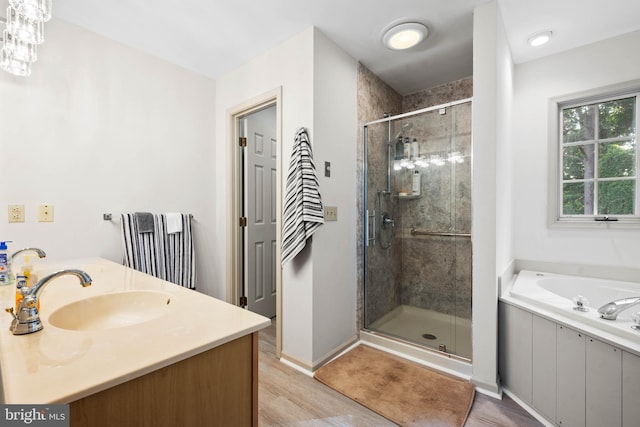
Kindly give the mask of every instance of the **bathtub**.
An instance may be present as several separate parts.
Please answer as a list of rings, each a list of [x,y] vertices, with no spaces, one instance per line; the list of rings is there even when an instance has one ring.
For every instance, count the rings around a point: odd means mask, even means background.
[[[640,332],[631,328],[633,324],[632,316],[640,311],[640,305],[633,307],[621,312],[615,320],[606,320],[599,317],[598,308],[607,303],[622,298],[640,296],[640,283],[581,277],[523,270],[519,272],[515,280],[502,298],[517,303],[524,303],[524,308],[552,319],[560,321],[593,335],[599,336],[607,341],[630,345],[634,349],[640,349]],[[574,310],[575,304],[574,299],[579,296],[586,298],[586,312]]]

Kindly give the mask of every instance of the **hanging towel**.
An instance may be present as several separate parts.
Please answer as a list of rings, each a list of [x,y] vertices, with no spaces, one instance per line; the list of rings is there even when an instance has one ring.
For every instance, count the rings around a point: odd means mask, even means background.
[[[135,214],[121,214],[123,253],[123,264],[127,266],[161,279],[166,280],[191,289],[195,289],[195,257],[191,225],[191,214],[178,214],[182,232],[168,234],[167,229],[167,220],[165,215],[157,214],[151,214],[153,233],[139,233],[138,222]]]
[[[123,243],[123,263],[124,265],[154,276],[159,278],[158,271],[158,260],[156,254],[157,238],[159,235],[155,231],[156,226],[153,214],[150,214],[151,232],[142,233],[139,228],[138,213],[121,214],[121,223]],[[148,217],[145,221],[149,221]]]
[[[169,233],[169,227],[168,216],[172,214],[155,215],[164,240],[161,245],[163,254],[165,273],[165,280],[191,289],[195,289],[196,274],[195,273],[195,256],[191,222],[192,214],[177,214],[181,232]]]
[[[154,231],[154,221],[153,214],[145,212],[136,212],[135,217],[137,224],[137,229],[138,233],[149,233]]]
[[[306,241],[324,222],[323,207],[319,190],[319,185],[313,160],[311,145],[305,128],[300,128],[296,134],[288,172],[285,194],[284,211],[282,253],[282,264],[293,258],[304,248]]]
[[[182,214],[178,213],[166,213],[167,233],[171,234],[175,233],[182,232]]]

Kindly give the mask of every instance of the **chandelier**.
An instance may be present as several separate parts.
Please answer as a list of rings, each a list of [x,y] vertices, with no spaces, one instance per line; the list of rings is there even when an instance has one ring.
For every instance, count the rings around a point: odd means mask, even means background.
[[[12,74],[19,76],[29,76],[31,72],[31,64],[37,60],[37,46],[44,42],[44,23],[50,20],[52,15],[52,0],[9,0],[6,17],[6,26],[2,33],[2,48],[0,52],[0,68]]]

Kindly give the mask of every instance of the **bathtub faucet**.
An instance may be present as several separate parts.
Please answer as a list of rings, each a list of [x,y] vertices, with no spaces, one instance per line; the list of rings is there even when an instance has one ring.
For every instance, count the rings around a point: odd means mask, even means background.
[[[640,304],[640,297],[631,297],[627,298],[624,298],[610,302],[597,309],[603,319],[612,320],[616,320],[617,316],[623,311],[629,308]]]

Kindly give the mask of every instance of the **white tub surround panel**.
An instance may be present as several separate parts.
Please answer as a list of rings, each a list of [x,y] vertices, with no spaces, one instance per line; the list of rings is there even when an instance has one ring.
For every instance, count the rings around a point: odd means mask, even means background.
[[[621,313],[617,321],[600,319],[597,313],[598,305],[629,292],[634,292],[640,288],[638,283],[559,275],[550,273],[521,271],[515,280],[505,285],[499,304],[500,312],[500,373],[504,388],[537,417],[542,417],[550,425],[605,425],[636,426],[640,412],[635,397],[640,393],[640,383],[637,376],[640,369],[640,332],[632,330],[629,318],[634,309]],[[587,312],[575,311],[570,296],[579,289],[594,302]],[[608,288],[610,295],[602,295]]]

